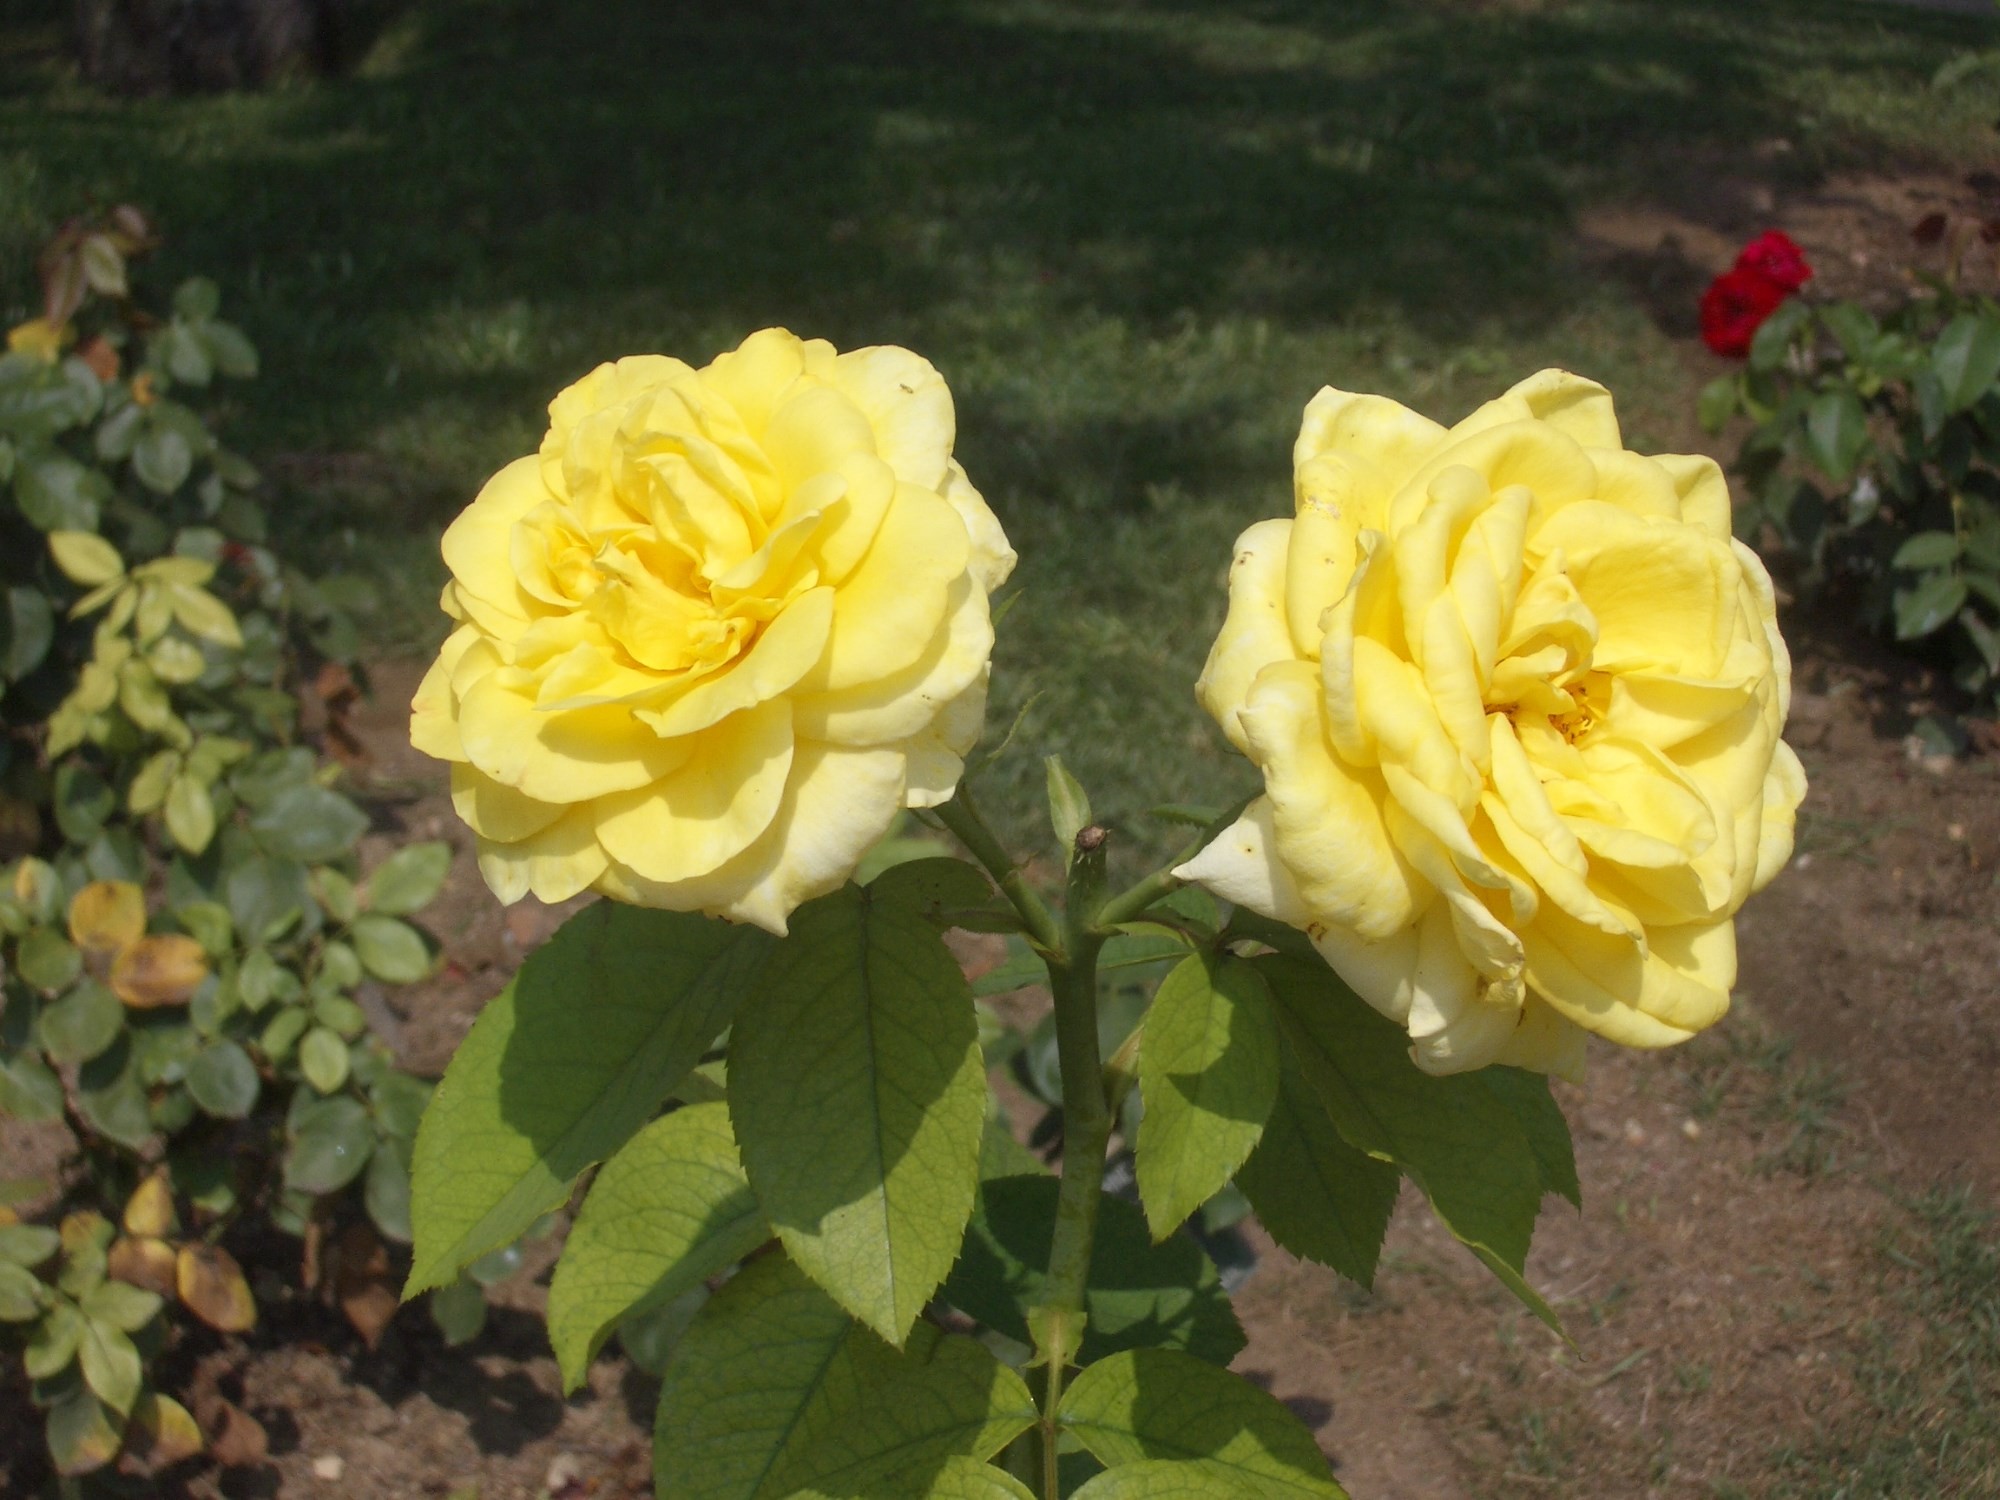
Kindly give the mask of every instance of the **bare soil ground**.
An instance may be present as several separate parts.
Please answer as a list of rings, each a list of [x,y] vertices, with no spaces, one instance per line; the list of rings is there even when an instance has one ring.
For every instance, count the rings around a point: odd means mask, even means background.
[[[1925,675],[1822,620],[1792,620],[1799,681],[1790,734],[1813,780],[1793,869],[1744,913],[1738,1011],[1714,1034],[1670,1055],[1596,1055],[1588,1086],[1565,1090],[1586,1197],[1582,1214],[1551,1203],[1529,1268],[1574,1335],[1567,1347],[1515,1307],[1412,1198],[1404,1203],[1372,1293],[1270,1249],[1240,1299],[1252,1342],[1237,1363],[1312,1422],[1344,1482],[1363,1500],[1821,1493],[1784,1488],[1814,1453],[1838,1452],[1880,1416],[1880,1361],[1919,1356],[1925,1336],[1907,1298],[1914,1198],[1933,1184],[1963,1183],[1988,1202],[2000,1195],[2000,760],[1926,763],[1905,746],[1911,718],[1931,706]],[[648,1495],[652,1382],[613,1357],[599,1361],[587,1392],[565,1401],[538,1319],[544,1266],[529,1266],[474,1344],[451,1352],[419,1310],[407,1308],[370,1352],[333,1311],[286,1293],[280,1261],[263,1273],[266,1324],[253,1338],[193,1341],[172,1356],[192,1405],[217,1394],[242,1404],[268,1429],[269,1459],[226,1471],[196,1466],[177,1485],[187,1495],[525,1500]],[[439,979],[399,998],[385,1021],[408,1065],[439,1070],[483,1003],[562,914],[496,906],[480,884],[433,767],[406,747],[401,714],[419,667],[388,663],[362,716],[380,822],[371,856],[411,837],[451,839],[463,856],[429,921],[448,960]],[[1907,224],[1931,208],[1978,209],[1987,189],[1944,180],[1843,182],[1782,212],[1838,291],[1866,290],[1870,267],[1907,261]],[[1678,283],[1712,273],[1738,242],[1722,230],[1657,208],[1603,213],[1582,226],[1591,244],[1673,307],[1692,307]],[[0,1412],[0,1494],[27,1493],[38,1470],[34,1428]],[[0,1136],[10,1168],[47,1168],[63,1143],[16,1130]],[[1776,205],[1745,202],[1740,214],[1754,230]],[[1711,372],[1690,347],[1690,384]]]

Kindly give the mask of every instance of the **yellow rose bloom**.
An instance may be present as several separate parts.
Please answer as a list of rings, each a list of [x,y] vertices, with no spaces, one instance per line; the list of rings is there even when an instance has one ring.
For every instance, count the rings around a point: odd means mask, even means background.
[[[710,912],[782,933],[795,906],[839,886],[902,810],[948,800],[982,726],[992,638],[988,601],[1016,560],[998,523],[951,454],[955,428],[950,391],[930,363],[900,347],[837,352],[827,343],[766,329],[699,371],[675,359],[642,355],[602,366],[556,397],[540,452],[504,467],[444,534],[445,610],[460,622],[415,695],[411,736],[418,749],[452,763],[453,805],[477,836],[481,872],[500,899],[561,901],[590,887],[633,904]]]
[[[1526,380],[1449,430],[1387,399],[1323,389],[1308,406],[1294,452],[1296,516],[1254,525],[1237,541],[1227,618],[1197,686],[1201,702],[1264,775],[1265,795],[1178,874],[1234,902],[1305,931],[1331,966],[1368,1002],[1407,1028],[1418,1064],[1439,1074],[1504,1063],[1576,1077],[1586,1031],[1638,1048],[1679,1043],[1723,1016],[1736,972],[1733,915],[1788,860],[1804,772],[1782,739],[1791,675],[1765,568],[1732,534],[1728,487],[1709,458],[1627,452],[1606,390],[1552,369]]]

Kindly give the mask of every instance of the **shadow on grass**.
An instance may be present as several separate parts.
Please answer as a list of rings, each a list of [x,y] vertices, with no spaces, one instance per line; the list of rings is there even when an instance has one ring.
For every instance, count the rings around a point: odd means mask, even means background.
[[[7,13],[6,175],[21,196],[0,234],[0,270],[18,287],[37,233],[84,198],[131,197],[157,206],[173,235],[172,266],[219,274],[266,350],[272,386],[254,423],[264,448],[348,448],[439,401],[457,414],[422,445],[448,474],[406,521],[436,523],[492,449],[529,439],[550,388],[612,349],[668,346],[703,352],[763,322],[785,321],[846,343],[918,337],[944,358],[958,345],[1006,342],[1016,322],[1241,314],[1320,324],[1379,309],[1446,337],[1475,319],[1543,320],[1572,293],[1565,233],[1576,194],[1686,181],[1690,164],[1749,170],[1748,144],[1798,127],[1798,106],[1776,83],[1806,67],[1916,82],[1942,47],[1985,34],[1967,19],[1896,13],[1892,35],[1877,5],[1784,6],[1784,25],[1714,0],[1550,6],[1269,2],[1177,10],[1160,6],[893,2],[856,11],[765,2],[719,7],[608,0],[585,11],[506,0],[429,0],[399,18],[357,76],[264,95],[116,105],[60,81],[31,44],[47,45],[53,0],[14,0]],[[1028,471],[1135,449],[1102,441],[1089,425],[1038,437]],[[1182,475],[1181,432],[1142,448]],[[1006,474],[1013,445],[1001,437],[985,456]]]

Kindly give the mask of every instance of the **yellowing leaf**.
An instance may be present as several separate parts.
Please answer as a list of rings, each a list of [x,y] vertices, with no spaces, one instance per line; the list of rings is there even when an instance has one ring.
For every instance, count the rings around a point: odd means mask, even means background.
[[[221,1332],[244,1332],[256,1326],[257,1308],[243,1273],[234,1258],[219,1247],[200,1244],[183,1245],[177,1257],[176,1286],[181,1301],[202,1320]]]
[[[72,581],[87,588],[95,588],[122,577],[125,564],[116,549],[101,537],[92,532],[64,530],[50,533],[48,537],[49,548],[58,568]]]
[[[201,1452],[204,1446],[202,1434],[192,1415],[174,1399],[146,1391],[135,1404],[125,1437],[125,1454],[135,1465],[150,1474],[167,1468]]]
[[[138,885],[121,881],[94,881],[79,890],[70,905],[68,917],[70,936],[98,971],[140,940],[145,931],[146,917],[143,893]]]
[[[173,555],[154,559],[133,570],[135,576],[174,586],[202,586],[214,576],[215,565],[195,557]]]
[[[158,1237],[172,1233],[177,1227],[177,1214],[168,1182],[164,1171],[156,1171],[143,1180],[126,1204],[121,1219],[128,1235]]]
[[[208,975],[207,957],[196,939],[180,934],[146,936],[118,956],[108,980],[112,989],[129,1007],[148,1008],[185,1003]]]
[[[177,1290],[176,1253],[173,1246],[158,1237],[120,1237],[111,1247],[107,1261],[107,1274],[117,1280],[167,1296],[175,1295]]]

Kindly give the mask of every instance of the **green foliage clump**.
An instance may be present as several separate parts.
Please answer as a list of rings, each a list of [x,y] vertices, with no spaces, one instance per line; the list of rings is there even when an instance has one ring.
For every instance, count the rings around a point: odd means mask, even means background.
[[[1712,383],[1700,398],[1703,424],[1714,433],[1739,413],[1754,421],[1736,462],[1750,498],[1738,511],[1738,530],[1748,540],[1774,541],[1797,559],[1799,583],[1808,590],[1839,588],[1857,594],[1865,622],[1903,642],[1933,641],[1948,651],[1957,684],[1991,700],[2000,684],[2000,303],[1959,289],[1954,278],[1926,276],[1923,292],[1878,315],[1854,301],[1789,300],[1763,324],[1752,343],[1746,369]]]
[[[301,736],[301,705],[322,672],[345,673],[354,637],[340,580],[313,580],[271,552],[254,467],[224,446],[197,405],[222,380],[254,376],[258,357],[204,280],[183,283],[163,317],[132,301],[127,266],[152,243],[144,217],[126,209],[67,226],[43,259],[44,316],[14,330],[0,365],[0,473],[12,503],[0,507],[0,821],[15,860],[0,873],[0,1114],[67,1124],[88,1168],[66,1194],[60,1227],[0,1225],[0,1322],[15,1325],[59,1474],[159,1468],[199,1450],[202,1438],[185,1411],[149,1386],[145,1369],[182,1315],[228,1332],[251,1328],[258,1313],[245,1275],[220,1241],[246,1219],[314,1238],[362,1224],[375,1243],[409,1241],[410,1151],[431,1085],[402,1071],[370,1028],[366,1004],[374,986],[421,980],[434,966],[433,944],[407,920],[435,897],[451,865],[444,843],[406,845],[363,877],[356,847],[370,820]],[[448,1332],[476,1325],[472,1311],[446,1306]]]

